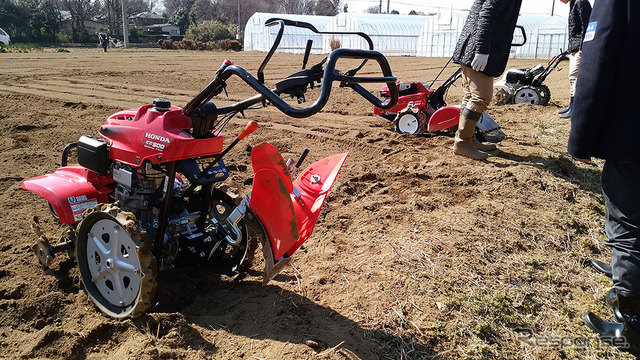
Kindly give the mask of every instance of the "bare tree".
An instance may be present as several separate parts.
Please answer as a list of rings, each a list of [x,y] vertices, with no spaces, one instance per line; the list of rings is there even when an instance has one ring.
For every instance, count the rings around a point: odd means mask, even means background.
[[[191,17],[198,23],[205,21],[218,20],[218,15],[214,3],[210,0],[196,0],[191,7],[190,12]]]
[[[108,26],[111,33],[115,35],[122,35],[122,0],[99,0],[98,2],[100,15]],[[152,0],[125,0],[126,14],[127,17],[144,12],[152,11],[153,5]]]
[[[124,0],[126,5],[126,11],[128,16],[138,14],[144,12],[150,12],[153,8],[153,0]]]
[[[365,8],[365,13],[374,14],[378,14],[380,11],[380,7],[378,6],[372,6],[366,9]]]
[[[280,4],[278,0],[218,0],[217,3],[218,16],[220,21],[225,24],[236,24],[240,23],[240,29],[244,29],[246,23],[251,16],[256,12],[278,13]],[[240,16],[238,16],[238,3],[240,3]]]
[[[102,0],[100,7],[100,12],[111,33],[115,35],[122,35],[122,27],[121,4],[120,0]]]
[[[58,5],[60,9],[69,11],[72,23],[72,37],[74,41],[86,41],[88,34],[83,20],[89,19],[96,14],[97,7],[95,5],[91,0],[59,0]]]
[[[167,17],[171,17],[177,11],[181,9],[190,9],[194,2],[194,0],[163,0],[163,3]]]
[[[280,5],[279,12],[289,14],[312,14],[315,6],[315,0],[281,0]]]
[[[316,15],[333,16],[339,13],[340,6],[341,0],[317,0],[315,7],[314,14]]]

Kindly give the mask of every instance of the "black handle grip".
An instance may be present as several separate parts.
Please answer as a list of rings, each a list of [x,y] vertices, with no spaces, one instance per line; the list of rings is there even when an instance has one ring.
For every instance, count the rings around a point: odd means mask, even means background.
[[[270,19],[266,26],[279,24],[280,28],[274,45],[258,70],[258,80],[241,67],[225,63],[218,71],[212,82],[187,104],[183,110],[185,114],[189,115],[209,101],[214,96],[220,93],[224,87],[226,80],[234,74],[239,77],[260,94],[226,107],[218,108],[214,113],[220,115],[243,110],[266,99],[282,112],[290,117],[303,118],[308,117],[320,111],[326,104],[329,98],[333,81],[338,81],[344,86],[350,87],[367,100],[376,106],[385,109],[394,107],[398,100],[398,91],[395,85],[397,79],[392,73],[388,61],[381,53],[372,50],[350,49],[336,49],[327,57],[319,96],[313,105],[305,108],[294,108],[281,99],[278,94],[264,85],[262,70],[273,53],[282,35],[285,24],[307,28],[320,34],[311,24],[279,19]],[[336,62],[342,58],[364,60],[358,69],[362,67],[367,60],[373,60],[377,62],[383,75],[382,77],[360,77],[345,75],[335,70]],[[387,99],[381,100],[358,84],[361,83],[386,83],[389,89],[390,95]],[[370,38],[364,33],[349,33],[363,36],[372,48],[373,44]]]
[[[515,27],[520,30],[523,38],[523,42],[521,43],[512,43],[511,46],[515,47],[519,47],[525,45],[527,41],[527,38],[526,33],[524,27],[520,25],[516,25]]]
[[[297,162],[295,166],[295,168],[299,168],[302,164],[308,154],[310,150],[307,148],[305,148],[300,156],[300,157]]]

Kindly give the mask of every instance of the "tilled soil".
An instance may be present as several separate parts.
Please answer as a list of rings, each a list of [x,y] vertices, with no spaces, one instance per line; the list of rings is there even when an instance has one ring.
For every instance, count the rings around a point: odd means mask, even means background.
[[[249,190],[242,182],[252,175],[248,149],[267,140],[286,157],[295,157],[305,147],[312,149],[306,164],[342,151],[350,154],[326,202],[311,238],[293,257],[292,264],[266,286],[261,286],[262,258],[258,255],[252,270],[241,280],[196,269],[163,271],[159,276],[159,287],[152,308],[140,318],[118,321],[102,315],[85,294],[76,265],[65,253],[57,256],[48,272],[43,271],[30,248],[36,238],[29,226],[34,215],[40,217],[43,229],[55,242],[64,228],[56,224],[42,198],[21,189],[21,181],[58,169],[63,147],[83,135],[95,135],[107,116],[120,110],[142,106],[157,98],[167,98],[180,107],[206,86],[225,57],[255,74],[265,53],[236,53],[117,49],[106,53],[92,49],[73,49],[68,53],[52,50],[0,54],[0,203],[0,358],[103,359],[176,359],[614,359],[623,356],[599,342],[582,323],[580,315],[591,310],[611,319],[602,300],[611,283],[584,266],[592,258],[608,262],[609,251],[602,246],[604,205],[599,185],[601,164],[576,163],[565,153],[570,121],[558,118],[556,111],[568,104],[567,64],[546,79],[552,95],[550,106],[506,105],[493,107],[488,111],[508,136],[487,161],[474,161],[451,154],[451,134],[401,135],[394,132],[392,122],[372,115],[371,105],[349,89],[334,86],[328,105],[311,118],[295,119],[283,115],[274,107],[246,112],[247,120],[237,116],[225,129],[227,145],[250,119],[258,121],[261,127],[230,152],[224,160],[233,171],[226,184],[232,192],[244,196]],[[432,81],[448,59],[400,57],[388,59],[399,81]],[[277,53],[264,73],[269,86],[300,67],[301,57]],[[229,82],[228,95],[213,99],[220,106],[252,96],[254,91],[236,78]],[[513,60],[508,68],[531,67],[539,60]],[[460,86],[451,88],[447,100],[451,105],[460,101]],[[375,75],[375,67],[368,64],[363,74]],[[450,66],[440,77],[441,81],[456,69]],[[377,95],[378,83],[366,86]],[[338,62],[342,71],[353,65]],[[317,89],[308,96],[313,102]]]

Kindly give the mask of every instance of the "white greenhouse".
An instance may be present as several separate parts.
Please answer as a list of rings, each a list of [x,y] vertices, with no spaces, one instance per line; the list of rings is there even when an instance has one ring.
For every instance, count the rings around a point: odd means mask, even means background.
[[[511,58],[532,58],[549,59],[567,47],[567,17],[527,14],[521,14],[518,19],[517,24],[523,26],[528,40],[525,45],[511,48]],[[451,57],[465,22],[468,12],[464,11],[454,11],[452,12],[442,12],[425,23],[420,32],[417,48],[417,56],[432,57]],[[521,30],[515,29],[513,43],[522,43]]]
[[[566,17],[540,15],[526,14],[521,14],[518,20],[518,24],[523,26],[525,29],[527,40],[526,44],[521,47],[512,47],[512,54],[517,58],[530,58],[549,59],[558,54],[567,48],[568,44],[567,24],[568,22]],[[519,31],[515,32],[514,42],[521,41],[519,35]]]
[[[416,47],[420,29],[429,18],[425,16],[374,14],[360,14],[342,13],[333,17],[327,28],[326,32],[363,32],[371,38],[374,45],[374,49],[382,53],[386,56],[417,56]],[[329,52],[331,39],[336,39],[340,41],[341,47],[350,48],[368,49],[368,44],[362,37],[350,35],[326,35],[325,40],[324,52]]]
[[[244,51],[268,51],[271,47],[274,40],[279,30],[279,26],[265,27],[266,21],[272,18],[282,18],[294,21],[298,21],[310,23],[319,31],[324,31],[327,25],[333,17],[325,16],[298,15],[267,13],[254,13],[247,22],[244,32]],[[307,40],[311,39],[313,42],[311,53],[315,54],[321,54],[326,52],[323,48],[323,36],[314,33],[309,30],[290,26],[286,26],[285,31],[277,50],[279,52],[300,54],[305,52]]]
[[[277,17],[312,23],[319,31],[330,32],[362,32],[370,36],[374,44],[374,49],[388,56],[451,57],[467,16],[467,11],[444,11],[432,16],[341,13],[332,17],[320,16],[256,13],[248,20],[245,30],[244,43],[244,50],[268,51],[279,27],[265,27],[265,23],[268,19]],[[567,47],[567,18],[559,16],[521,14],[517,24],[524,26],[528,42],[522,47],[511,47],[511,58],[532,58],[549,59]],[[339,41],[342,48],[368,49],[365,39],[355,35],[318,35],[304,29],[288,27],[277,51],[289,53],[304,53],[307,39],[313,39],[312,54],[331,53],[331,43]],[[523,41],[519,30],[514,31],[514,44]]]

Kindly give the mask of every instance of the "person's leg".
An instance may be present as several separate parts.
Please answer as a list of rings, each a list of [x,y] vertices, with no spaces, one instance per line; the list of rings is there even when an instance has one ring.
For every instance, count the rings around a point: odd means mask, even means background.
[[[463,94],[461,104],[461,110],[466,107],[467,103],[471,102],[471,91],[469,85],[469,80],[466,76],[461,76],[462,84],[462,88]],[[461,69],[465,67],[461,66]]]
[[[470,83],[476,87],[472,89],[470,84],[470,88],[471,97],[470,101],[471,105],[467,107],[473,111],[477,112],[481,115],[484,111],[486,111],[492,99],[493,93],[493,78],[476,71],[469,69],[472,72],[468,72],[467,76],[470,76]],[[472,139],[472,141],[475,148],[483,152],[495,150],[497,147],[493,144],[484,144],[478,141],[475,135],[475,130]],[[477,122],[473,124],[474,131]]]
[[[614,286],[618,294],[628,297],[640,297],[640,192],[638,188],[640,181],[640,164],[621,162],[607,161],[602,172],[602,185],[605,201],[605,230],[609,239],[604,243],[612,248],[612,275]]]
[[[637,188],[640,183],[640,164],[611,161],[606,161],[602,173],[602,187],[605,200],[605,229],[608,239],[605,244],[612,248],[612,276],[616,298],[607,300],[613,308],[617,308],[616,316],[623,325],[624,331],[619,335],[631,346],[626,349],[621,349],[637,355],[640,350],[640,193]]]
[[[467,102],[466,103],[466,108],[474,112],[480,113],[480,114],[487,110],[493,95],[493,78],[483,74],[465,66],[461,66],[463,83],[467,83],[469,93]]]
[[[464,93],[458,129],[455,136],[453,150],[455,154],[460,155],[479,160],[485,159],[489,156],[484,152],[477,148],[483,148],[487,151],[495,149],[495,146],[487,146],[480,143],[475,139],[475,131],[476,125],[482,113],[487,109],[493,94],[493,78],[473,70],[461,65],[463,88]]]
[[[572,107],[574,101],[574,97],[577,79],[578,71],[580,63],[581,57],[581,51],[572,53],[569,57],[569,77],[568,75],[570,86],[570,102],[568,107],[559,111],[560,117],[566,118],[571,117]]]

